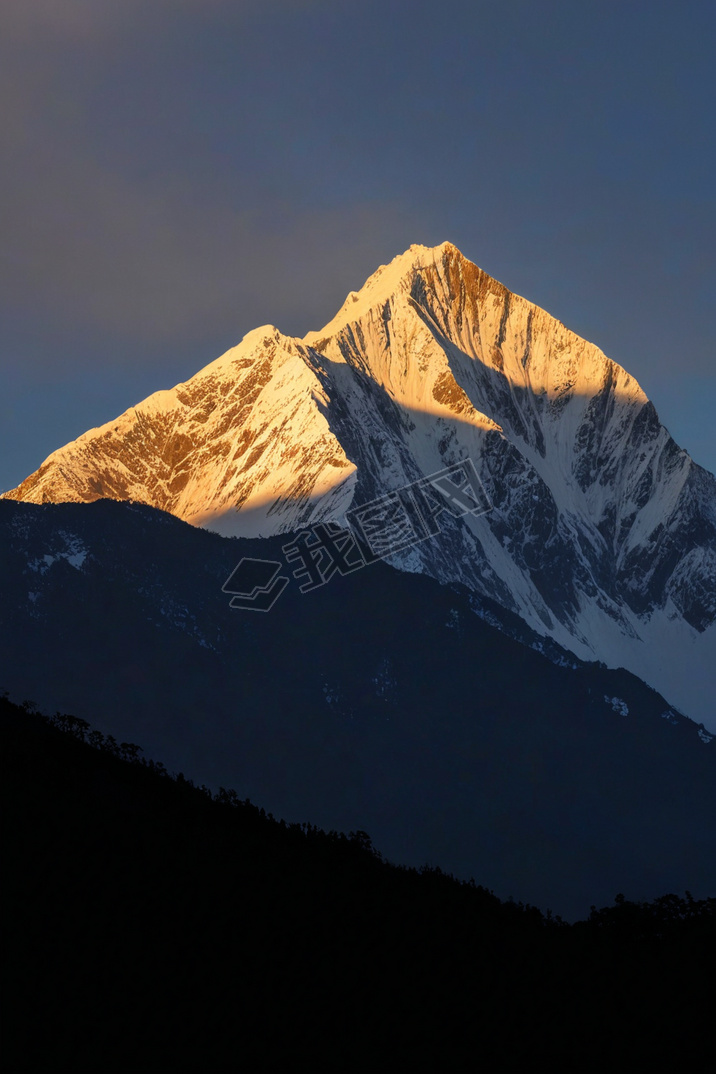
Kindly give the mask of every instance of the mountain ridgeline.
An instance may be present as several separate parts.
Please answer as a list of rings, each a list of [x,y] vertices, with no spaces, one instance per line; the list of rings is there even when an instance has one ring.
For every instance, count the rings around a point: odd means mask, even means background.
[[[468,458],[474,464],[492,509],[457,520],[445,518],[440,535],[392,555],[392,565],[464,586],[540,635],[581,658],[628,669],[661,692],[680,711],[716,730],[716,480],[674,443],[639,385],[627,372],[545,312],[501,286],[448,243],[431,250],[417,245],[374,274],[323,329],[296,340],[265,325],[185,383],[153,396],[58,451],[6,497],[36,503],[117,499],[144,503],[225,535],[271,537],[327,520],[344,524],[347,512]]]
[[[630,673],[581,662],[554,646],[547,658],[541,636],[524,637],[524,624],[468,590],[376,563],[302,594],[294,578],[267,614],[233,608],[223,587],[241,559],[255,557],[284,563],[283,538],[228,540],[149,507],[104,500],[89,504],[37,505],[0,501],[1,662],[3,683],[15,700],[30,698],[45,711],[69,711],[119,740],[141,743],[149,754],[214,789],[229,786],[291,822],[309,819],[327,830],[369,830],[377,845],[392,861],[417,866],[429,862],[464,878],[473,876],[503,899],[512,896],[572,919],[621,891],[632,900],[688,889],[700,898],[716,890],[716,739]]]

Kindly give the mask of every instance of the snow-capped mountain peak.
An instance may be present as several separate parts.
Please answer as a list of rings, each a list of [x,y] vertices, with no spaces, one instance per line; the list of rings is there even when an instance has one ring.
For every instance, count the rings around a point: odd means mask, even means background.
[[[493,504],[492,512],[446,523],[442,534],[393,559],[394,565],[431,574],[444,582],[461,582],[580,656],[630,668],[696,719],[716,721],[710,697],[716,696],[716,481],[674,444],[636,380],[594,346],[472,264],[449,242],[432,249],[415,245],[371,276],[328,324],[299,341],[264,325],[185,383],[150,398],[56,452],[8,497],[36,502],[112,498],[142,501],[227,535],[272,536],[329,518],[343,521],[347,510],[467,458],[472,460]]]

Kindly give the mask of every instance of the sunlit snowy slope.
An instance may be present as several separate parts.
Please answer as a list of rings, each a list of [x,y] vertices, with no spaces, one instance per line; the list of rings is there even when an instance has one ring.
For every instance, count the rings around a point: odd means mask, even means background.
[[[103,427],[91,430],[55,453],[7,497],[34,502],[89,501],[104,497],[138,500],[225,535],[272,536],[324,519],[344,520],[348,510],[466,458],[472,459],[491,501],[492,511],[443,523],[443,533],[391,558],[394,565],[467,585],[580,657],[630,669],[690,716],[716,729],[716,481],[673,442],[637,382],[596,348],[468,262],[450,243],[433,249],[416,246],[377,271],[325,328],[300,340],[284,336],[270,325],[258,329],[183,385],[157,393]]]

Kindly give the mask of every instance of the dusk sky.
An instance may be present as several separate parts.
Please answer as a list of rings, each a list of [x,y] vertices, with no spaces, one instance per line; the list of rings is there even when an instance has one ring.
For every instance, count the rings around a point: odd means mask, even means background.
[[[0,491],[15,486],[57,448],[151,394],[188,378],[259,325],[270,323],[295,336],[321,327],[374,270],[414,243],[433,245],[449,240],[480,267],[594,343],[637,378],[675,439],[701,464],[716,472],[716,371],[713,318],[716,163],[714,143],[716,6],[711,0],[501,0],[360,0],[3,0],[0,5],[1,181]]]

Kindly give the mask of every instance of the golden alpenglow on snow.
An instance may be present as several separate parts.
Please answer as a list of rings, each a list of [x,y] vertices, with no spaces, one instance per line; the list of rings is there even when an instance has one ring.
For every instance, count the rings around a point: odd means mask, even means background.
[[[251,332],[234,348],[173,389],[156,393],[109,423],[62,447],[6,498],[41,503],[110,498],[143,502],[226,536],[266,536],[294,531],[322,520],[344,521],[346,510],[469,457],[494,504],[491,512],[446,524],[439,540],[426,541],[391,559],[395,566],[463,584],[518,616],[540,635],[552,638],[578,656],[630,669],[698,721],[715,721],[708,699],[716,695],[716,480],[675,444],[640,387],[627,372],[543,310],[513,294],[446,243],[433,249],[415,245],[375,273],[324,328],[294,339],[267,325]]]

